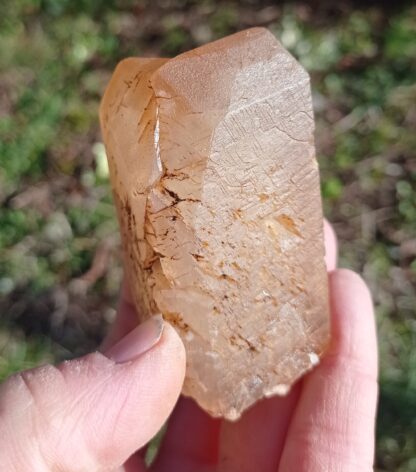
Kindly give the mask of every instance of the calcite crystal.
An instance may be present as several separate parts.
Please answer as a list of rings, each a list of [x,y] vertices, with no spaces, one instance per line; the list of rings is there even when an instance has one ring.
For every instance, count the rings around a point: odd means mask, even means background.
[[[126,269],[139,315],[144,318],[159,312],[178,330],[187,350],[187,371],[183,393],[192,397],[210,414],[236,420],[246,408],[261,398],[287,393],[293,383],[318,362],[328,343],[329,321],[326,271],[324,261],[323,228],[318,169],[314,151],[313,133],[314,125],[308,74],[266,29],[255,28],[228,37],[170,59],[128,58],[118,65],[102,101],[100,116],[122,236]]]

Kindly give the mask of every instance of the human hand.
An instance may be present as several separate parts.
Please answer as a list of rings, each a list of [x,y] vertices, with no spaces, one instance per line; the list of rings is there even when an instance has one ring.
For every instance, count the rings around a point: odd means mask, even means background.
[[[211,418],[188,399],[180,399],[171,418],[157,458],[151,470],[155,472],[277,472],[371,471],[374,451],[374,428],[377,393],[377,348],[372,303],[368,290],[359,276],[348,270],[336,270],[336,240],[328,224],[325,229],[330,287],[332,320],[332,341],[330,349],[319,366],[294,387],[288,396],[261,401],[244,414],[240,421],[232,423]],[[135,329],[136,314],[124,291],[117,320],[103,346],[106,355],[96,353],[54,367],[48,366],[17,374],[0,386],[0,462],[4,471],[52,471],[76,472],[109,471],[144,472],[143,452],[137,452],[162,426],[176,402],[183,381],[185,360],[183,345],[171,326],[156,320]]]
[[[139,448],[148,442],[158,431],[171,413],[181,391],[185,370],[185,352],[182,342],[172,327],[162,321],[162,317],[155,317],[136,328],[137,316],[124,293],[121,298],[117,320],[102,348],[103,354],[97,352],[53,366],[48,365],[15,374],[0,385],[0,472],[91,472],[128,470],[120,467]],[[137,465],[133,470],[142,470],[143,459],[138,455],[129,462]]]

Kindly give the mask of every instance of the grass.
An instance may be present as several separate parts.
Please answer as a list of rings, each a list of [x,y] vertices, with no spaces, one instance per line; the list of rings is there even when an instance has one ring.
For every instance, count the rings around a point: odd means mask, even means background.
[[[340,8],[323,1],[313,9],[300,1],[277,7],[273,2],[191,1],[171,2],[67,0],[4,0],[0,6],[0,211],[0,307],[2,314],[0,336],[0,379],[17,370],[94,349],[112,318],[121,278],[117,230],[108,181],[108,173],[97,121],[99,99],[117,61],[129,55],[171,55],[243,28],[259,24],[268,26],[311,73],[317,125],[316,137],[321,169],[325,211],[337,230],[341,244],[341,263],[362,273],[372,289],[377,308],[381,361],[381,387],[378,429],[377,471],[416,472],[416,315],[416,7],[401,1],[387,11],[380,6],[357,7],[345,1]],[[93,277],[84,275],[93,266]]]

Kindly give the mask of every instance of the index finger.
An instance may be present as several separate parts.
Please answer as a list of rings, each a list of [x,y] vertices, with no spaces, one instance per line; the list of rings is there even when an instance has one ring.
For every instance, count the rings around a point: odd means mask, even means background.
[[[104,351],[108,349],[136,327],[139,323],[139,318],[137,312],[133,303],[128,282],[125,278],[122,285],[119,304],[117,312],[116,318],[107,335],[101,345],[100,350]]]
[[[332,339],[329,351],[319,367],[305,378],[303,390],[290,427],[279,470],[283,472],[295,470],[300,472],[315,471],[373,471],[375,415],[377,399],[377,342],[372,302],[370,293],[363,280],[356,274],[351,271],[343,269],[330,273],[330,287],[332,322]]]

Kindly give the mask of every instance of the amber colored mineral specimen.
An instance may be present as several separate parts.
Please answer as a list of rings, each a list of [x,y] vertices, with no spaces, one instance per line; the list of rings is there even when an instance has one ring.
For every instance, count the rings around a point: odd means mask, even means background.
[[[186,347],[188,364],[183,393],[192,397],[210,414],[234,420],[247,408],[261,398],[287,393],[293,383],[318,362],[328,343],[329,319],[326,271],[324,261],[323,226],[317,162],[315,158],[313,135],[314,124],[308,74],[266,29],[256,28],[241,32],[170,59],[127,58],[118,65],[102,101],[100,116],[122,236],[126,267],[138,311],[143,318],[159,312],[177,329]]]

